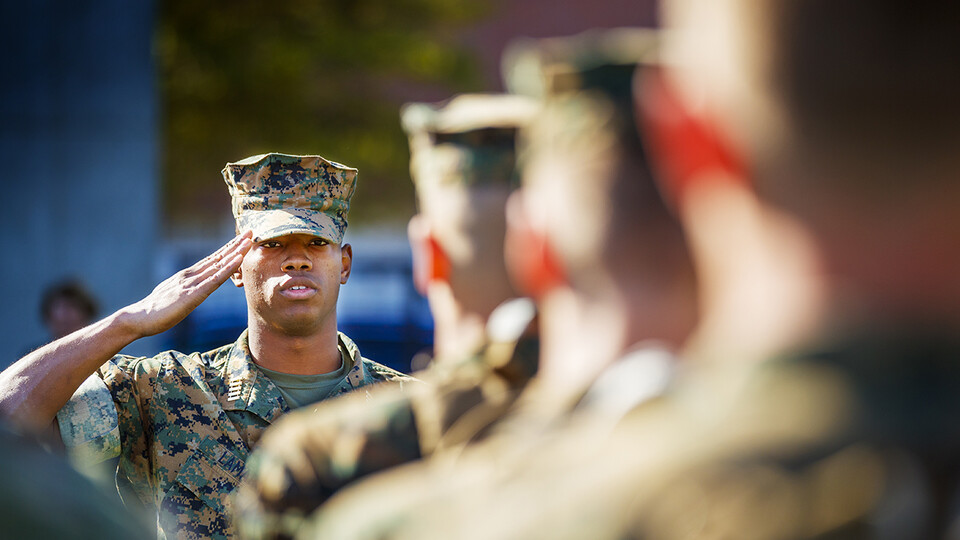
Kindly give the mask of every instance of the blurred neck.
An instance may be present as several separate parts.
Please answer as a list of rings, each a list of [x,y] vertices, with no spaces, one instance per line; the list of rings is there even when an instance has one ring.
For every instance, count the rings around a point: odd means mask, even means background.
[[[472,311],[456,299],[449,284],[443,281],[436,281],[429,285],[427,296],[434,322],[434,357],[439,362],[460,360],[477,352],[484,345],[486,322],[490,312]]]
[[[884,209],[876,205],[870,210],[864,205],[830,196],[794,205],[787,211],[761,200],[750,190],[719,181],[688,192],[681,211],[694,253],[701,287],[703,318],[684,356],[718,362],[752,362],[766,359],[784,351],[849,330],[922,325],[960,329],[960,228],[955,211],[949,211],[950,201],[958,200],[945,194],[939,203],[912,204],[906,197]]]
[[[589,300],[568,287],[557,287],[544,295],[538,302],[540,327],[540,361],[538,375],[544,386],[562,394],[580,391],[606,367],[614,362],[627,345],[628,324],[622,306],[615,307],[598,304]]]
[[[827,288],[821,268],[820,256],[808,232],[789,217],[760,204],[754,193],[740,183],[722,180],[699,182],[697,189],[688,189],[680,210],[694,259],[700,290],[701,321],[684,351],[684,356],[709,362],[749,363],[761,360],[810,336],[825,307]]]

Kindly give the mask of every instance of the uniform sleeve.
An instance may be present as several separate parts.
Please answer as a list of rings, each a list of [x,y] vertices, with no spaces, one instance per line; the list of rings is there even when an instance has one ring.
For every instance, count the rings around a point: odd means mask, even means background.
[[[143,412],[146,401],[152,394],[158,360],[117,355],[107,362],[86,380],[57,415],[62,438],[73,460],[82,464],[94,464],[120,455],[120,469],[131,481],[140,498],[146,501],[153,497],[146,484],[149,473],[147,433],[148,427],[144,427]]]
[[[57,415],[62,440],[73,460],[84,466],[92,465],[120,456],[120,441],[117,409],[115,408],[112,395],[97,372],[85,380]]]
[[[420,445],[409,392],[402,392],[396,387],[384,386],[369,392],[357,392],[290,413],[269,429],[248,461],[244,479],[236,494],[234,518],[238,529],[244,538],[257,539],[288,535],[295,531],[304,518],[341,488],[369,474],[420,458]],[[417,387],[423,392],[427,387]]]

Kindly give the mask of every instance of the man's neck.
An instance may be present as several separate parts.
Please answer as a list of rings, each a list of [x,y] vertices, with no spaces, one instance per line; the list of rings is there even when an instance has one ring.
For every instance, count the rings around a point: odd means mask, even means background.
[[[286,334],[250,323],[248,335],[250,351],[255,363],[266,368],[277,372],[300,375],[310,375],[328,373],[337,370],[341,364],[341,354],[339,349],[337,327],[333,325],[311,334],[302,336]]]
[[[540,300],[540,334],[541,340],[539,376],[551,389],[563,394],[577,393],[589,385],[600,372],[615,361],[627,346],[627,324],[622,311],[588,301],[569,288],[559,287]]]
[[[482,346],[485,340],[485,331],[486,323],[489,313],[482,314],[469,310],[455,299],[451,289],[446,283],[438,282],[431,285],[428,291],[428,299],[435,322],[434,339],[434,349],[436,359],[441,362],[451,360],[455,361],[460,360],[477,352]]]

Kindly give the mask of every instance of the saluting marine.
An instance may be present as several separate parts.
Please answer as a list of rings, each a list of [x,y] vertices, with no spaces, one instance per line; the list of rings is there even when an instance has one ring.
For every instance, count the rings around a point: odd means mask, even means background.
[[[157,508],[159,533],[169,538],[230,538],[234,532],[229,517],[229,497],[239,482],[247,456],[267,427],[291,409],[380,381],[404,380],[406,376],[365,358],[350,339],[337,331],[336,303],[340,286],[350,277],[352,246],[341,244],[358,171],[318,156],[265,154],[228,164],[222,172],[230,191],[239,235],[214,253],[161,283],[148,297],[28,355],[0,374],[2,412],[22,425],[39,428],[57,420],[64,443],[74,453],[92,461],[120,455],[119,473],[125,475],[143,503]],[[150,358],[119,355],[118,350],[138,338],[162,332],[181,320],[227,279],[244,288],[248,307],[248,327],[234,343],[199,355],[169,351]]]

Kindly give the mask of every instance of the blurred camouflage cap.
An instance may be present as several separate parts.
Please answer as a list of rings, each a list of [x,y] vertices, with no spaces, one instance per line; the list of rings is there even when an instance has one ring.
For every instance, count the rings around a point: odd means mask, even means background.
[[[510,91],[539,98],[543,105],[537,117],[525,131],[521,145],[521,162],[538,146],[553,146],[557,149],[599,149],[613,140],[645,159],[645,150],[639,136],[636,120],[633,86],[637,69],[642,66],[655,66],[661,62],[662,31],[635,27],[603,30],[592,30],[571,36],[539,39],[525,38],[512,42],[505,51],[501,66],[506,85]]]
[[[526,96],[499,94],[463,94],[441,103],[410,103],[401,108],[401,123],[409,138],[411,155],[411,176],[418,187],[428,184],[454,183],[463,185],[516,184],[516,132],[532,119],[538,108],[538,101]]]
[[[603,88],[606,82],[601,73],[608,73],[612,66],[634,67],[638,65],[654,65],[660,62],[661,31],[644,28],[618,28],[605,30],[592,30],[571,36],[539,39],[527,38],[515,40],[509,44],[502,57],[501,70],[506,86],[510,92],[544,99],[548,96],[579,91],[593,87]]]
[[[572,36],[540,39],[522,39],[511,43],[503,55],[502,68],[507,87],[512,91],[540,99],[542,106],[539,114],[522,133],[520,144],[520,161],[525,168],[537,160],[555,162],[569,159],[571,167],[589,167],[601,164],[632,167],[645,173],[635,175],[638,184],[650,194],[642,200],[659,205],[661,199],[649,167],[646,148],[640,134],[635,107],[634,88],[638,69],[660,65],[663,61],[661,53],[662,31],[635,27],[605,30],[592,30]],[[592,173],[572,176],[592,186],[598,185]],[[549,175],[525,175],[525,181],[553,182]]]
[[[346,227],[350,201],[355,189],[357,170],[316,155],[299,156],[276,153],[268,153],[254,156],[226,165],[222,172],[232,198],[232,210],[239,231],[252,230],[255,238],[260,240],[298,233],[315,235],[338,245],[342,240]]]

